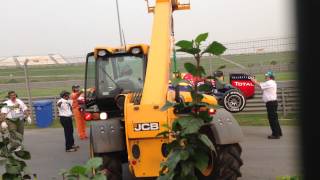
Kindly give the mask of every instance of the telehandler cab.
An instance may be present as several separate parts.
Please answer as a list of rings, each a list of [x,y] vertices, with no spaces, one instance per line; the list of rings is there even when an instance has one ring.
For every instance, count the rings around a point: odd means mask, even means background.
[[[148,11],[154,13],[154,21],[150,46],[142,44],[128,45],[119,48],[101,47],[96,47],[93,52],[88,54],[86,60],[85,91],[85,120],[91,120],[90,127],[90,148],[91,156],[98,156],[103,158],[103,167],[106,171],[108,180],[122,180],[122,163],[128,162],[130,172],[136,178],[155,178],[159,175],[160,163],[166,160],[167,155],[166,146],[172,139],[172,137],[157,137],[158,133],[166,130],[163,125],[170,125],[177,117],[172,107],[165,111],[159,109],[168,101],[175,101],[175,93],[168,88],[172,39],[172,13],[176,10],[190,9],[190,3],[182,4],[177,0],[156,0],[154,7],[148,6]],[[242,161],[240,157],[241,149],[238,143],[242,140],[243,134],[238,124],[231,114],[223,109],[218,109],[214,115],[211,123],[202,129],[216,146],[217,150],[217,156],[211,156],[211,160],[206,170],[198,175],[200,179],[235,179],[241,175],[240,168]],[[205,101],[212,104],[218,103],[213,96],[206,96]]]

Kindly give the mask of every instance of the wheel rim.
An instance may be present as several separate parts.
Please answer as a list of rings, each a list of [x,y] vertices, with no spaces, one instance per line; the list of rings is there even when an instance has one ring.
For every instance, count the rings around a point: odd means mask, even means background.
[[[240,108],[241,104],[241,98],[239,96],[233,95],[229,97],[227,101],[227,106],[231,108]]]

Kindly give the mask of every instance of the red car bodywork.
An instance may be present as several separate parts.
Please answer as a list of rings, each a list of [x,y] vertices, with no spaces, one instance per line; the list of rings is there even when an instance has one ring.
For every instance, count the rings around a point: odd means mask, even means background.
[[[252,78],[248,75],[240,73],[236,74],[230,74],[230,84],[234,87],[238,89],[242,92],[246,99],[249,99],[253,97],[255,93],[255,87],[251,80],[249,79]],[[183,77],[183,79],[188,80],[193,86],[194,84],[194,82],[198,82],[198,84],[202,84],[205,79],[204,78],[194,77],[189,73],[186,73]],[[215,80],[210,80],[212,85],[215,87]]]
[[[255,92],[255,87],[251,80],[251,76],[244,74],[230,74],[230,84],[235,87],[239,89],[244,95],[247,99],[252,98],[254,96]]]

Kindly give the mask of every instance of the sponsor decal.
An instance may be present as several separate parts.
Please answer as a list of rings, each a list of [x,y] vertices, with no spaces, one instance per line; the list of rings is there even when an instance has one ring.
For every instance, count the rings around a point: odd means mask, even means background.
[[[244,74],[231,74],[230,77],[231,80],[248,80],[252,79],[252,77],[248,75]]]
[[[254,86],[252,82],[233,82],[236,84],[234,85],[238,87],[241,86]]]
[[[235,87],[237,88],[243,93],[246,98],[250,98],[253,97],[255,91],[255,87],[253,83],[252,84],[251,80],[235,80],[231,81],[231,84]]]
[[[149,123],[135,123],[134,126],[134,131],[138,132],[141,131],[155,131],[160,129],[159,127],[159,123],[157,122],[151,122]]]
[[[237,112],[241,111],[239,110],[241,109],[237,108],[230,107],[230,111]]]

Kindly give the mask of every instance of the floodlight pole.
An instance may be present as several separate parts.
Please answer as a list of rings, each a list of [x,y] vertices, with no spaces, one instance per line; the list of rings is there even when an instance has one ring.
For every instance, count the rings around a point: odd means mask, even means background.
[[[29,59],[26,59],[24,63],[24,67],[25,81],[27,92],[28,96],[28,100],[30,113],[30,117],[33,119],[32,113],[33,115],[32,107],[33,109],[31,95],[30,91],[29,78],[28,68],[27,65],[29,61]]]
[[[121,29],[122,31],[120,19],[119,9],[118,0],[116,0],[117,13],[118,23],[119,32],[120,40],[120,45],[123,46],[123,41],[122,34]]]

